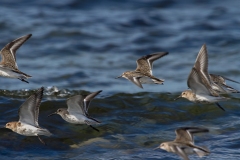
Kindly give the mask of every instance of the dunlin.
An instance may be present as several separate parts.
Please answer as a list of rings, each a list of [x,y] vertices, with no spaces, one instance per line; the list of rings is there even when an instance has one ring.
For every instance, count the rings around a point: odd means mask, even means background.
[[[101,90],[90,94],[85,97],[81,95],[77,95],[72,97],[67,100],[67,104],[68,108],[60,108],[55,112],[49,115],[50,116],[55,114],[59,114],[64,120],[70,123],[77,124],[86,124],[98,131],[100,131],[92,126],[93,125],[102,123],[101,122],[89,116],[88,111],[91,100],[102,91]]]
[[[137,60],[137,67],[135,71],[128,71],[124,72],[121,76],[115,78],[119,78],[121,77],[125,78],[129,80],[138,86],[138,87],[143,88],[142,84],[146,83],[149,84],[163,84],[164,80],[154,77],[152,73],[153,66],[153,62],[158,59],[168,54],[168,52],[158,52],[160,53],[156,53],[144,56]]]
[[[234,82],[240,84],[240,82],[238,82],[236,81],[223,76],[212,74],[210,74],[210,77],[213,82],[220,86],[228,93],[239,93],[239,91],[230,86],[226,84],[226,80]],[[218,92],[221,93],[223,92]],[[224,91],[223,93],[225,93]]]
[[[29,39],[32,35],[33,34],[29,34],[24,36],[23,36],[7,44],[0,52],[2,59],[0,63],[0,75],[6,77],[12,78],[16,78],[24,82],[28,83],[28,81],[26,81],[26,79],[31,77],[31,76],[24,73],[19,70],[16,61],[16,52],[18,48],[20,48],[23,43]]]
[[[195,154],[196,154],[200,157],[210,154],[209,150],[208,149],[203,147],[197,146],[194,143],[193,134],[198,133],[210,132],[209,131],[209,130],[205,128],[191,127],[182,127],[175,130],[176,135],[176,139],[174,141],[166,142],[161,143],[158,148],[165,150],[168,152],[172,152],[179,155],[180,156],[185,160],[189,160],[188,155]]]
[[[220,105],[218,102],[219,101],[227,100],[227,98],[220,96],[216,90],[218,90],[221,92],[226,92],[223,88],[212,81],[208,72],[208,57],[206,45],[204,44],[198,54],[195,64],[190,73],[187,81],[188,87],[192,90],[189,90],[183,91],[181,95],[177,98],[175,100],[181,97],[185,98],[193,102],[208,103],[215,103],[220,109],[224,110]]]
[[[21,135],[28,136],[38,136],[39,140],[44,144],[46,143],[39,137],[40,135],[51,136],[52,134],[46,129],[41,128],[38,123],[39,109],[41,102],[44,88],[42,86],[37,92],[32,95],[20,106],[19,111],[19,121],[9,122],[7,123],[5,127],[12,130],[12,131],[17,133]]]

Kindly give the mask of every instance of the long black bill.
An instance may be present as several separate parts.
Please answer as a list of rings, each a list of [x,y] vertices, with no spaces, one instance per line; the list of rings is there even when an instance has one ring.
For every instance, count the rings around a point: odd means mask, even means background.
[[[121,78],[123,76],[121,75],[115,78],[116,79]]]
[[[91,125],[90,126],[91,128],[98,132],[101,132],[99,130]]]
[[[174,99],[174,101],[182,97],[180,96],[182,95],[178,96],[178,97]]]
[[[158,147],[157,147],[152,150],[160,149],[159,145]]]
[[[56,112],[53,113],[48,115],[48,117],[54,115],[58,113]]]
[[[222,107],[221,106],[218,102],[214,103],[221,109],[224,111],[226,110]]]

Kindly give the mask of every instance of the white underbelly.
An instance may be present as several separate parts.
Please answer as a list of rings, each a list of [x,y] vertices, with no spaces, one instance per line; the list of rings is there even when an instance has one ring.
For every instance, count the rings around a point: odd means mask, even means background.
[[[38,132],[37,133],[38,128],[35,127],[27,124],[22,124],[20,125],[22,126],[18,127],[17,132],[18,133],[25,136],[36,136]]]
[[[74,115],[66,115],[66,117],[64,118],[67,122],[75,124],[85,124],[86,117],[82,115],[76,115],[78,116]]]
[[[12,78],[16,78],[20,77],[20,74],[17,73],[7,69],[0,67],[0,76]]]
[[[216,97],[208,95],[196,95],[196,97],[197,101],[209,103],[213,103],[224,100],[222,97]]]
[[[140,82],[143,84],[154,84],[154,83],[152,79],[146,76],[140,78]]]

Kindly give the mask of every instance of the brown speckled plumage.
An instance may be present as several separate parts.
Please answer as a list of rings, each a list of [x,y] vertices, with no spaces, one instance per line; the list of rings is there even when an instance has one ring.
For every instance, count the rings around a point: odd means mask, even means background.
[[[138,86],[138,87],[143,88],[142,85],[144,83],[150,83],[159,84],[163,84],[164,80],[160,79],[157,78],[153,76],[152,72],[153,64],[154,61],[168,54],[168,52],[158,52],[160,53],[156,53],[144,56],[140,58],[136,61],[137,63],[137,67],[135,71],[128,71],[124,72],[121,76],[117,77],[118,78],[122,77],[127,79],[129,80]]]
[[[21,72],[18,68],[16,61],[16,52],[18,48],[20,48],[23,43],[29,39],[32,35],[33,34],[29,34],[24,36],[23,36],[9,43],[0,51],[1,57],[2,58],[0,64],[0,75],[6,77],[13,78],[17,78],[25,82],[28,82],[24,79],[30,78],[31,76],[25,73]]]

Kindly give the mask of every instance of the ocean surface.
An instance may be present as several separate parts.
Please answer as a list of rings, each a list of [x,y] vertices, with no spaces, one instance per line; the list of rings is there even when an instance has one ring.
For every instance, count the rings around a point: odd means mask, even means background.
[[[47,143],[46,147],[35,137],[24,137],[4,128],[0,128],[0,159],[33,159],[37,160],[58,159],[111,160],[174,160],[181,159],[176,155],[159,149],[154,150],[160,143],[173,140],[175,136],[174,130],[179,127],[187,126],[206,127],[210,129],[209,133],[195,136],[196,145],[209,147],[211,153],[208,157],[199,158],[195,155],[189,156],[190,159],[219,160],[240,160],[240,94],[232,94],[228,96],[230,100],[219,103],[226,109],[226,113],[212,104],[195,104],[184,99],[174,100],[183,90],[187,89],[187,81],[188,75],[199,51],[204,42],[207,46],[209,55],[209,72],[222,75],[240,82],[240,1],[236,0],[223,1],[215,0],[104,0],[64,0],[58,1],[0,0],[0,48],[4,47],[9,42],[24,35],[32,33],[33,35],[17,52],[17,62],[20,70],[32,76],[28,84],[15,79],[0,77],[0,126],[4,126],[8,122],[18,120],[18,109],[25,100],[41,86],[45,87],[44,97],[40,108],[39,123],[41,127],[49,129],[54,135],[50,137],[40,137]],[[59,115],[48,117],[46,116],[54,112],[59,108],[66,107],[66,99],[74,95],[93,92],[103,90],[91,103],[89,114],[103,123],[97,126],[99,133],[86,125],[76,125],[65,122]],[[164,85],[146,84],[143,90],[126,79],[114,79],[125,71],[136,69],[136,61],[140,56],[162,51],[168,51],[169,55],[155,61],[153,72],[154,76],[165,80]],[[240,90],[240,84],[227,82],[231,86]]]

